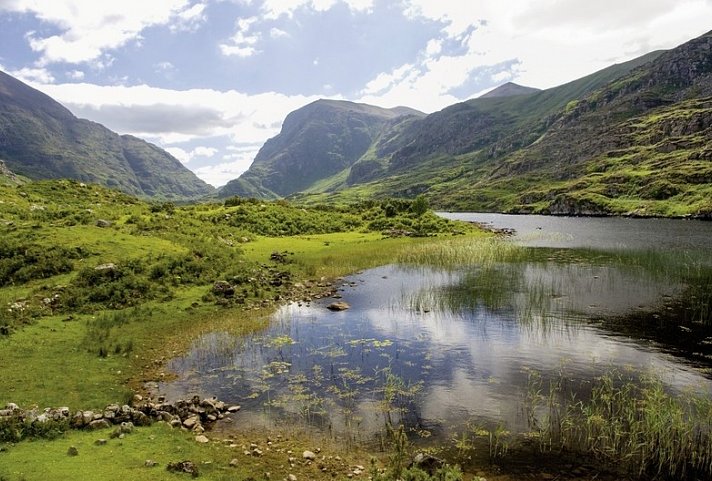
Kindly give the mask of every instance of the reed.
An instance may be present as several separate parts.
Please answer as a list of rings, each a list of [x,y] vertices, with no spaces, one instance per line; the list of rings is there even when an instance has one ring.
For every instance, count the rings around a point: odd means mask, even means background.
[[[564,377],[551,380],[546,387],[539,376],[531,376],[528,395],[530,422],[539,440],[539,448],[545,452],[571,452],[590,457],[628,473],[642,477],[659,477],[675,479],[712,479],[712,401],[709,397],[689,392],[676,395],[666,391],[661,378],[646,373],[637,381],[616,371],[610,371],[596,379],[592,385],[589,398],[577,400]]]
[[[527,249],[516,245],[508,241],[496,238],[460,238],[436,243],[426,243],[414,245],[400,253],[398,260],[401,264],[412,265],[424,265],[451,268],[467,265],[492,265],[493,263],[510,262],[525,260],[527,255]]]

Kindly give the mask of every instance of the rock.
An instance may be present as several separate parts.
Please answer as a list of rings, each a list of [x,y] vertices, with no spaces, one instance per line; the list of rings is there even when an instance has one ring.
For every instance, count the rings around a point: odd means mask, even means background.
[[[263,451],[258,448],[254,448],[252,451],[252,455],[255,456],[260,457],[263,455]]]
[[[422,453],[418,453],[413,459],[409,467],[416,467],[426,472],[432,477],[436,471],[444,466],[446,464],[443,460],[431,455]]]
[[[150,459],[145,461],[144,466],[149,468],[156,467],[158,464],[158,462]]]
[[[229,466],[233,467],[237,467],[239,464],[239,462],[237,458],[233,458],[229,463]]]
[[[302,455],[303,459],[310,461],[314,461],[316,459],[316,455],[315,453],[311,451],[305,450]]]
[[[198,416],[191,416],[183,421],[183,426],[187,428],[188,429],[192,429],[198,424],[200,424],[200,417]]]
[[[137,426],[148,426],[151,424],[151,420],[149,416],[140,411],[135,411],[131,416],[133,424]]]
[[[78,449],[74,446],[70,446],[67,451],[67,455],[70,456],[78,456],[79,454]]]
[[[209,443],[210,440],[204,435],[203,436],[202,434],[195,437],[195,441],[199,443],[204,444]]]
[[[109,428],[112,426],[110,422],[108,420],[104,419],[98,419],[100,420],[95,420],[91,421],[88,425],[89,430],[96,430]]]
[[[327,306],[328,309],[332,311],[342,311],[346,310],[350,308],[349,304],[343,301],[336,301],[338,302],[334,302]]]
[[[98,219],[95,223],[96,226],[102,228],[106,228],[111,227],[112,223],[110,221],[103,219]]]
[[[235,295],[235,290],[233,286],[229,283],[223,280],[219,280],[214,283],[212,290],[214,294],[219,295],[225,297],[231,297]]]
[[[14,411],[19,410],[19,406],[17,404],[13,403],[7,403],[5,407],[5,409],[12,411]]]
[[[227,411],[230,413],[235,413],[241,410],[241,406],[237,405],[234,405],[229,407],[228,406]]]
[[[117,266],[113,263],[104,263],[106,264],[101,264],[93,268],[97,271],[113,271],[117,269]]]
[[[199,476],[199,473],[197,467],[193,462],[189,461],[183,461],[177,462],[168,463],[167,467],[167,471],[177,473],[182,473],[189,474],[195,478]]]
[[[288,480],[289,481],[297,481],[297,476],[293,474],[290,473],[287,478]]]
[[[103,446],[107,444],[107,440],[102,438],[103,439],[98,439],[93,443],[97,446]]]

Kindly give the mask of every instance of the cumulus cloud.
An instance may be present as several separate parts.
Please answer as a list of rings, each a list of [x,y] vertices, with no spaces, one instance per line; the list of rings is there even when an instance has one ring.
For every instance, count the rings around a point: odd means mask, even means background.
[[[211,147],[201,146],[197,147],[190,151],[187,151],[179,147],[171,146],[164,149],[184,164],[188,164],[192,160],[197,157],[210,158],[214,156],[218,151],[218,149]]]
[[[26,83],[51,83],[55,81],[55,79],[51,72],[44,68],[35,68],[26,67],[16,70],[10,70],[8,73]],[[0,69],[8,71],[4,67],[0,66]]]
[[[260,39],[260,33],[250,33],[251,28],[258,22],[259,17],[251,17],[247,18],[241,18],[236,21],[236,32],[226,43],[220,44],[220,49],[223,55],[230,56],[244,57],[249,57],[258,53],[256,46]]]
[[[0,9],[15,12],[32,14],[42,21],[59,28],[61,33],[47,36],[31,31],[27,36],[30,47],[41,55],[38,65],[43,66],[58,62],[79,63],[100,59],[105,51],[121,47],[132,41],[140,41],[140,33],[148,27],[168,24],[173,21],[178,25],[195,24],[203,13],[204,5],[191,5],[188,0],[131,0],[100,2],[93,0],[54,0],[50,2],[42,2],[35,0],[13,0],[0,3]]]

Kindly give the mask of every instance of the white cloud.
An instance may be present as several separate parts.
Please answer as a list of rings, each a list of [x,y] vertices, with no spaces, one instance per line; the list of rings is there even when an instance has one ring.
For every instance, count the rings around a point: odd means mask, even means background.
[[[216,187],[224,185],[231,180],[238,178],[244,172],[248,169],[259,149],[257,148],[252,151],[238,156],[238,160],[211,165],[197,168],[193,170],[197,176],[206,182]],[[232,158],[237,157],[234,154]]]
[[[539,88],[548,88],[579,78],[617,62],[623,62],[655,49],[674,47],[709,30],[708,19],[712,17],[712,2],[707,0],[644,0],[591,2],[587,0],[511,0],[506,2],[447,0],[403,0],[404,12],[409,17],[441,22],[443,26],[439,36],[428,41],[416,60],[375,76],[359,94],[361,101],[387,106],[407,105],[426,111],[438,110],[463,99],[458,88],[469,85],[486,90],[492,87],[489,83],[512,81]],[[458,53],[447,53],[447,42],[460,46]]]
[[[200,146],[189,152],[179,147],[169,146],[164,149],[184,164],[189,164],[195,157],[212,158],[218,151],[218,149],[212,147]]]
[[[205,3],[198,3],[180,12],[175,17],[175,22],[170,27],[171,31],[175,32],[184,31],[194,31],[207,21],[207,17],[204,12],[207,6]]]
[[[251,17],[247,18],[242,18],[237,20],[236,25],[237,29],[235,33],[226,43],[220,44],[220,49],[223,55],[228,56],[235,56],[244,58],[252,56],[258,53],[256,46],[260,39],[260,33],[250,33],[251,28],[258,22],[259,17]]]
[[[66,72],[66,76],[71,79],[74,80],[80,80],[84,79],[85,75],[86,74],[82,71],[78,70],[74,70],[72,71]],[[48,83],[45,80],[44,83]]]
[[[27,37],[31,48],[42,55],[38,65],[43,66],[56,62],[79,63],[92,61],[100,58],[105,51],[121,47],[132,41],[141,41],[140,34],[145,28],[158,25],[164,25],[174,21],[179,24],[194,23],[202,13],[204,6],[190,4],[188,0],[137,0],[107,1],[98,2],[94,0],[55,0],[51,1],[29,0],[0,1],[0,9],[9,11],[33,14],[42,21],[58,27],[62,33],[44,37],[36,32],[29,33]]]
[[[270,29],[270,37],[274,39],[289,37],[290,37],[289,33],[285,31],[275,27],[274,27]]]
[[[87,114],[115,130],[140,136],[145,134],[153,138],[160,138],[163,143],[172,143],[204,137],[231,135],[240,142],[260,142],[275,134],[279,127],[275,120],[280,121],[290,112],[317,98],[298,95],[292,96],[271,92],[251,95],[232,90],[222,91],[207,89],[173,90],[151,87],[146,85],[128,86],[102,86],[91,84],[72,83],[55,85],[34,85],[38,88],[62,103],[72,111]]]
[[[26,83],[51,83],[55,81],[55,79],[51,72],[44,68],[33,68],[25,67],[20,69],[9,71],[8,73]],[[0,66],[0,69],[8,71],[4,67]]]

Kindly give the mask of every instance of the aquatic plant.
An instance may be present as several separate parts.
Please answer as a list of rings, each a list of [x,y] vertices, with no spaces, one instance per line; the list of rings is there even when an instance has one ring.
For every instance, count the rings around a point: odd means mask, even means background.
[[[544,452],[559,452],[563,450],[592,457],[611,466],[638,476],[668,476],[675,479],[709,479],[712,475],[712,400],[708,396],[687,392],[677,395],[667,392],[660,377],[645,373],[638,381],[617,371],[610,371],[594,380],[588,398],[579,400],[573,395],[574,389],[563,376],[552,379],[546,387],[538,375],[531,375],[528,396],[530,422],[539,440],[539,447]]]
[[[511,262],[525,259],[527,249],[500,238],[460,238],[434,243],[426,243],[413,246],[402,252],[398,258],[398,262],[407,265],[424,265],[450,268],[471,265],[488,265],[501,262]]]

